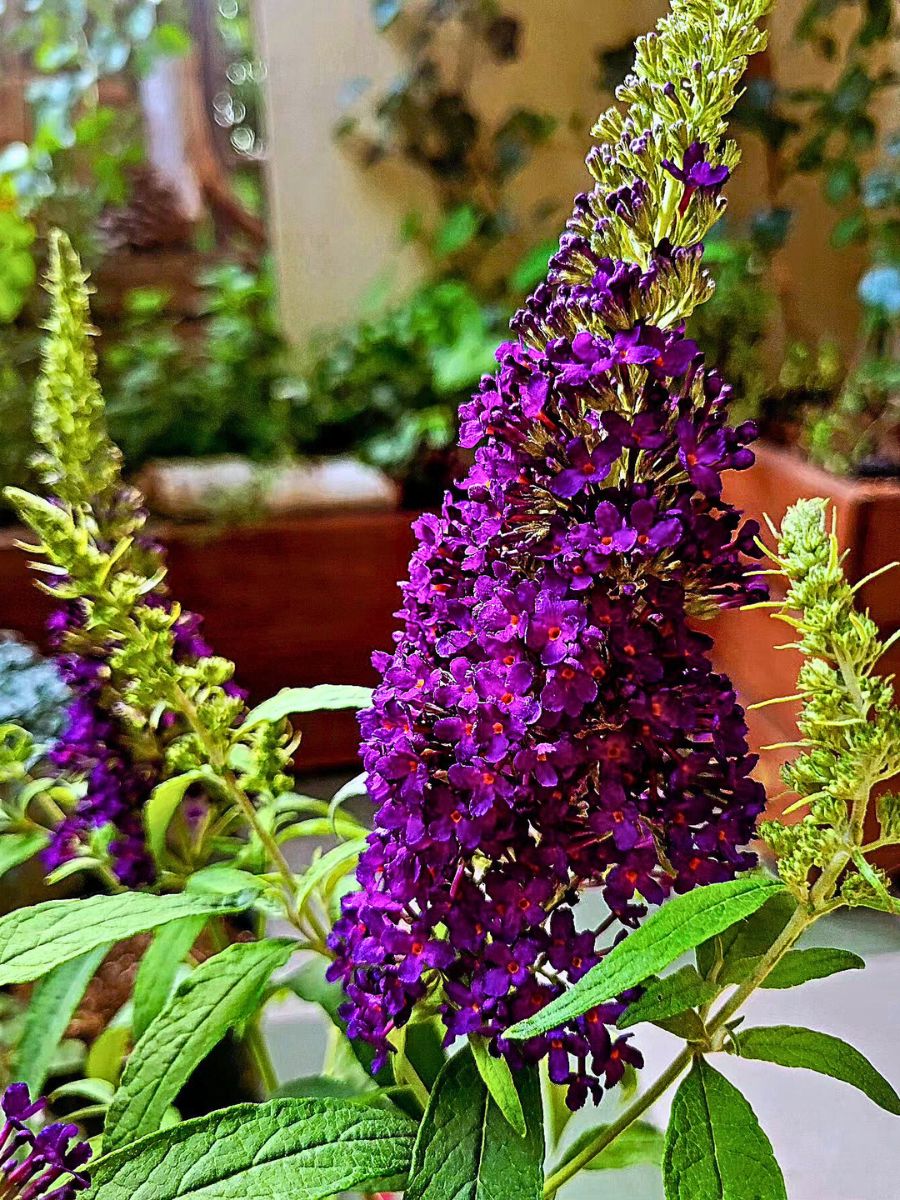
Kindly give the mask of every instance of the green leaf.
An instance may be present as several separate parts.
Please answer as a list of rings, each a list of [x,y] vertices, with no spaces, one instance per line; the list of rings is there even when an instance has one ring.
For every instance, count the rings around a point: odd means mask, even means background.
[[[670,975],[647,984],[643,995],[629,1006],[617,1022],[618,1028],[627,1028],[641,1021],[658,1021],[673,1017],[706,1003],[714,998],[721,989],[719,984],[703,980],[693,965],[686,965]]]
[[[757,910],[773,895],[784,890],[781,881],[755,876],[702,887],[671,899],[636,930],[616,946],[574,986],[535,1015],[510,1027],[505,1036],[512,1039],[524,1039],[550,1031],[656,974],[684,953]]]
[[[407,1024],[404,1028],[403,1050],[405,1058],[415,1071],[416,1075],[430,1092],[449,1058],[443,1044],[444,1025],[437,1017],[426,1020],[418,1020]]]
[[[164,862],[166,855],[166,839],[168,828],[188,789],[201,779],[209,778],[204,770],[192,770],[162,782],[154,788],[144,810],[144,823],[150,848],[157,863]]]
[[[664,1136],[661,1130],[646,1121],[638,1121],[631,1125],[582,1169],[589,1170],[618,1170],[641,1164],[661,1165],[664,1146]],[[591,1142],[595,1140],[608,1126],[600,1126],[585,1131],[574,1141],[558,1164],[555,1170],[567,1164]]]
[[[249,712],[240,728],[241,733],[263,722],[277,722],[293,714],[344,709],[365,709],[372,705],[372,689],[353,685],[318,685],[313,687],[284,688]]]
[[[222,914],[239,911],[247,906],[248,896],[244,893],[225,898],[176,894],[159,896],[143,893],[129,892],[110,896],[48,901],[12,912],[0,921],[0,986],[34,980],[63,963],[79,957],[96,948],[146,932],[186,916],[202,914]]]
[[[185,1122],[147,1137],[93,1163],[91,1200],[256,1200],[267,1197],[289,1200],[326,1200],[346,1190],[369,1192],[402,1188],[411,1153],[415,1128],[407,1119],[394,1112],[327,1099],[280,1099],[258,1104],[242,1104]]]
[[[417,1135],[404,1200],[537,1200],[541,1199],[543,1183],[543,1136],[539,1078],[536,1067],[516,1072],[515,1080],[528,1131],[524,1138],[512,1135],[508,1124],[481,1079],[470,1048],[466,1047],[448,1061],[436,1084]]]
[[[550,1080],[547,1067],[547,1059],[541,1062],[542,1087],[548,1118],[547,1123],[553,1147],[558,1146],[574,1114],[565,1101],[568,1091],[567,1086],[557,1084]]]
[[[368,1093],[360,1088],[354,1081],[325,1075],[299,1077],[284,1084],[277,1089],[272,1098],[300,1098],[356,1100],[364,1103],[373,1092],[376,1099],[379,1093],[374,1089]]]
[[[469,1042],[477,1069],[494,1102],[509,1123],[522,1138],[527,1135],[527,1128],[521,1103],[510,1068],[505,1058],[494,1056],[490,1054],[486,1040],[482,1037],[470,1034]]]
[[[173,999],[149,1026],[128,1061],[117,1093],[109,1109],[104,1138],[104,1149],[111,1152],[157,1129],[164,1113],[194,1069],[233,1026],[252,1015],[259,1006],[271,973],[287,961],[296,945],[287,939],[234,944],[198,966],[177,990]]]
[[[322,889],[328,896],[336,883],[354,869],[357,859],[366,846],[366,839],[358,838],[351,841],[341,843],[333,847],[315,860],[299,878],[295,902],[298,910],[302,910],[314,891]]]
[[[757,911],[699,945],[696,951],[697,964],[702,975],[707,978],[717,962],[723,965],[734,959],[743,959],[756,957],[765,953],[781,934],[797,907],[796,902],[788,891],[781,891],[770,898]]]
[[[6,833],[0,836],[0,879],[4,876],[7,872],[29,860],[46,847],[50,836],[43,831],[34,831],[22,833]]]
[[[450,211],[435,235],[433,253],[440,258],[454,254],[465,248],[472,241],[479,229],[481,218],[478,210],[469,204],[464,204]]]
[[[826,196],[830,203],[837,205],[858,191],[860,179],[859,169],[856,163],[848,158],[832,163],[829,167],[826,174],[824,188]]]
[[[860,212],[854,212],[843,217],[835,224],[830,237],[831,243],[835,248],[842,249],[853,243],[863,241],[866,235],[866,222],[864,214]]]
[[[663,1169],[666,1200],[787,1200],[783,1177],[773,1154],[771,1145],[748,1102],[728,1080],[702,1059],[697,1059],[675,1095],[665,1142]]]
[[[138,1041],[168,1001],[178,972],[209,919],[205,913],[187,917],[164,926],[158,930],[140,962],[134,984],[132,1027],[134,1039]]]
[[[182,57],[190,51],[191,45],[191,39],[186,30],[172,22],[165,22],[157,25],[152,35],[153,47],[156,53],[170,57]]]
[[[55,1102],[61,1099],[71,1098],[87,1100],[99,1106],[107,1107],[111,1101],[115,1091],[114,1086],[104,1079],[96,1078],[82,1078],[63,1084],[52,1091],[50,1099]]]
[[[32,1095],[39,1095],[43,1088],[56,1050],[92,978],[108,950],[109,945],[103,945],[76,959],[63,963],[44,977],[35,989],[27,1007],[23,1031],[15,1051],[12,1078],[27,1083]]]
[[[101,1079],[113,1087],[117,1084],[131,1040],[129,1028],[124,1024],[113,1024],[106,1028],[96,1039],[91,1046],[84,1067],[86,1074],[91,1077]]]
[[[770,989],[785,989],[797,986],[814,979],[824,978],[838,972],[865,968],[865,962],[857,955],[842,949],[811,947],[813,948],[790,950],[776,965],[759,986]],[[719,977],[721,983],[740,983],[750,976],[762,960],[757,957],[736,959],[727,963]]]
[[[869,1062],[860,1052],[840,1039],[830,1035],[799,1027],[785,1026],[749,1028],[735,1034],[734,1040],[741,1057],[767,1061],[783,1066],[809,1069],[847,1083],[861,1091],[882,1108],[895,1115],[900,1115],[900,1098],[894,1088]]]
[[[185,891],[187,895],[226,897],[240,893],[248,898],[248,903],[258,898],[265,889],[265,882],[250,872],[223,864],[215,864],[196,871],[189,876],[185,885]]]

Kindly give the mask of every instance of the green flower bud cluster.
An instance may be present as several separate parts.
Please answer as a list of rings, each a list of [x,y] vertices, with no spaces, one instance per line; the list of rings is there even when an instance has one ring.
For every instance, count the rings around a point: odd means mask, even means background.
[[[724,0],[674,0],[671,13],[661,19],[655,31],[637,40],[634,70],[617,90],[616,98],[625,109],[615,105],[602,114],[591,130],[601,146],[588,156],[588,167],[598,186],[594,194],[599,202],[590,216],[575,214],[569,228],[588,234],[595,252],[648,266],[653,252],[667,240],[677,246],[697,246],[722,214],[726,200],[719,194],[701,189],[688,207],[680,204],[685,188],[669,167],[683,162],[693,146],[704,146],[716,166],[732,171],[741,157],[735,142],[725,138],[727,117],[740,95],[740,83],[749,57],[764,48],[767,34],[757,24],[771,7],[771,0],[750,0],[737,6]],[[660,290],[668,294],[666,309],[653,322],[665,326],[686,318],[711,292],[712,284],[696,263],[686,261],[665,271]],[[631,195],[623,206],[603,203],[620,189]],[[630,191],[639,180],[639,192]]]
[[[805,658],[799,673],[796,698],[803,702],[798,724],[802,753],[782,769],[784,784],[800,798],[787,811],[808,810],[794,826],[769,820],[760,831],[778,858],[780,874],[802,900],[808,898],[818,872],[832,873],[844,903],[894,910],[884,874],[868,860],[875,849],[900,842],[900,796],[882,796],[873,807],[873,791],[900,773],[900,711],[895,707],[892,680],[874,670],[894,638],[883,641],[872,618],[856,609],[856,594],[871,576],[852,587],[846,580],[836,534],[827,527],[827,501],[819,499],[799,501],[786,513],[773,561],[789,586],[775,616],[796,630],[796,647]]]
[[[122,482],[120,456],[106,432],[103,399],[96,380],[86,276],[65,236],[56,233],[51,240],[48,286],[52,299],[42,377],[35,402],[35,436],[42,449],[35,462],[51,500],[13,488],[7,491],[22,520],[38,538],[36,569],[51,578],[44,587],[57,601],[70,602],[79,616],[64,633],[66,651],[102,654],[106,705],[134,745],[139,762],[160,762],[163,777],[199,770],[212,780],[210,798],[230,808],[240,804],[246,821],[250,804],[271,804],[291,788],[292,733],[286,721],[257,722],[245,733],[239,727],[247,705],[231,683],[235,666],[223,657],[179,651],[180,606],[165,591],[165,568],[160,548],[142,533],[146,518],[140,494]],[[215,777],[225,778],[225,786],[215,786]]]

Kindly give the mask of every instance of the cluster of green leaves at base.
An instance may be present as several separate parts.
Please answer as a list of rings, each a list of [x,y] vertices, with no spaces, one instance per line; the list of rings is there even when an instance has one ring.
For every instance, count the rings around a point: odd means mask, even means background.
[[[269,979],[289,962],[297,945],[286,938],[234,943],[184,973],[183,963],[204,926],[257,903],[253,888],[229,894],[123,895],[44,903],[0,919],[0,986],[39,979],[15,1071],[37,1089],[43,1085],[53,1052],[97,964],[113,942],[150,930],[155,937],[136,982],[132,1019],[135,1044],[115,1087],[103,1095],[105,1127],[100,1155],[93,1165],[92,1200],[169,1200],[210,1195],[222,1200],[256,1194],[323,1200],[343,1190],[405,1190],[407,1200],[450,1200],[461,1195],[538,1200],[603,1127],[583,1135],[568,1148],[544,1183],[545,1132],[540,1077],[535,1067],[513,1073],[476,1041],[447,1058],[427,1026],[417,1026],[415,1067],[428,1095],[424,1108],[408,1102],[415,1092],[390,1072],[359,1086],[339,1079],[302,1079],[285,1085],[274,1098],[178,1123],[170,1109],[188,1075],[230,1028],[246,1028],[281,985]],[[731,1195],[785,1196],[784,1185],[770,1146],[747,1101],[706,1059],[715,1050],[789,1067],[813,1070],[856,1087],[892,1114],[900,1114],[900,1097],[860,1053],[832,1036],[794,1027],[727,1027],[727,1038],[712,1045],[702,1026],[712,999],[747,977],[790,921],[797,905],[777,880],[760,875],[702,888],[671,901],[620,944],[580,982],[535,1017],[508,1031],[510,1038],[534,1036],[630,987],[643,985],[643,995],[622,1018],[621,1026],[649,1020],[683,1036],[694,1050],[675,1098],[662,1160],[667,1200],[720,1200]],[[786,987],[863,965],[846,951],[813,949],[789,951],[769,986]],[[590,1165],[602,1170],[661,1158],[661,1137],[642,1122],[611,1144]],[[320,965],[310,963],[286,978],[286,985],[323,1006],[336,1022],[340,991],[324,981]],[[698,966],[660,974],[694,948]]]
[[[292,425],[298,447],[309,454],[329,454],[353,449],[366,460],[407,482],[407,497],[429,503],[449,481],[447,453],[456,441],[456,414],[460,403],[471,393],[482,373],[491,369],[499,332],[498,309],[486,306],[461,279],[446,279],[420,287],[405,301],[348,329],[323,338],[311,349],[308,369],[303,372],[292,401]]]

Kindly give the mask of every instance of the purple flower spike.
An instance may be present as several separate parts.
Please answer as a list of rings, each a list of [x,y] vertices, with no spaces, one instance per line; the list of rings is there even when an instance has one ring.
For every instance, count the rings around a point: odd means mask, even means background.
[[[730,683],[711,667],[709,639],[696,631],[691,615],[701,604],[739,605],[765,592],[751,565],[756,528],[720,498],[722,474],[752,463],[753,427],[727,425],[729,390],[704,364],[695,341],[657,315],[664,274],[695,269],[700,249],[659,244],[646,264],[614,261],[594,250],[611,218],[645,229],[648,188],[638,179],[611,195],[581,196],[549,275],[511,322],[515,338],[497,351],[498,370],[461,409],[461,441],[475,452],[470,470],[437,514],[420,518],[395,648],[373,658],[382,678],[371,710],[361,715],[363,759],[377,816],[357,873],[360,890],[346,897],[330,943],[336,956],[328,975],[345,987],[347,1032],[372,1044],[379,1064],[390,1054],[390,1037],[425,999],[442,1013],[447,1042],[478,1033],[514,1066],[543,1059],[573,1108],[600,1097],[642,1056],[614,1027],[633,993],[601,1006],[546,1036],[510,1044],[503,1034],[582,978],[655,903],[709,881],[731,878],[755,858],[747,849],[765,796],[752,779],[744,716]],[[686,191],[715,191],[728,177],[697,145],[674,172]],[[598,890],[620,928],[610,936],[576,923],[574,911],[585,889]]]

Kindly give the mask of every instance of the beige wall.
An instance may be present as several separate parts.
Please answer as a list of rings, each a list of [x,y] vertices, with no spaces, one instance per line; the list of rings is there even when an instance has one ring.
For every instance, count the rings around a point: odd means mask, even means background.
[[[290,337],[301,345],[309,330],[353,320],[361,302],[377,282],[389,279],[395,290],[407,286],[417,270],[414,252],[398,245],[397,229],[406,210],[429,205],[427,182],[411,169],[381,166],[364,172],[331,140],[344,84],[355,77],[389,78],[397,64],[388,38],[374,33],[369,0],[256,0],[262,43],[269,68],[270,188],[284,320]],[[594,88],[596,46],[614,46],[650,27],[663,8],[662,0],[509,0],[505,7],[524,18],[525,38],[520,62],[482,69],[475,82],[486,113],[503,111],[514,104],[550,108],[564,118],[578,111],[583,128],[541,152],[517,183],[528,202],[547,194],[568,198],[584,186],[586,175],[582,160],[590,142],[588,128],[603,99]],[[795,181],[788,200],[802,211],[780,269],[794,282],[801,318],[813,332],[836,333],[849,349],[856,323],[855,284],[861,262],[852,252],[836,255],[828,249],[828,232],[834,219],[812,180]],[[816,80],[823,67],[812,55],[792,47],[789,31],[803,0],[782,0],[772,26],[774,70],[794,84]],[[760,203],[763,161],[759,148],[751,144],[729,192],[734,215],[751,213]]]

